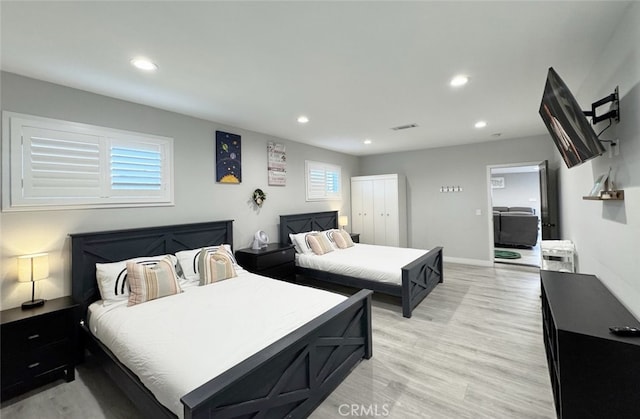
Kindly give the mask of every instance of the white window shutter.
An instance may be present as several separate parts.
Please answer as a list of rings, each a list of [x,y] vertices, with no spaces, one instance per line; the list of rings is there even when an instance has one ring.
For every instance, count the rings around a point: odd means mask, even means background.
[[[3,210],[67,208],[89,208],[149,205],[173,205],[173,139],[70,122],[8,112],[3,112],[3,150],[10,152],[3,154],[3,165],[9,166],[9,176],[3,176]]]
[[[326,200],[337,200],[341,199],[341,168],[338,166],[320,162],[306,161],[306,181],[307,201]]]

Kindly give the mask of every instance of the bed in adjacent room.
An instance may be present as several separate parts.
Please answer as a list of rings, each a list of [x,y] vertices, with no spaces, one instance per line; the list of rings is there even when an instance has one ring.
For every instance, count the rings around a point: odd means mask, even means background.
[[[338,215],[337,211],[320,212],[286,215],[280,216],[280,243],[293,243],[296,248],[296,272],[306,277],[356,288],[367,289],[401,298],[403,316],[410,318],[413,310],[439,283],[443,282],[442,265],[443,259],[441,246],[428,250],[361,244],[357,243],[352,245],[344,234],[336,234]],[[331,249],[327,248],[325,237],[329,238]],[[314,239],[309,239],[309,233],[314,233]],[[343,236],[347,244],[342,245]]]
[[[71,235],[73,297],[82,307],[81,331],[86,348],[104,363],[104,369],[142,411],[150,417],[202,418],[207,417],[305,417],[336,387],[362,359],[371,357],[370,291],[365,290],[349,298],[337,294],[272,279],[247,272],[235,264],[232,252],[232,221],[215,222],[78,234]],[[122,283],[123,261],[127,261],[128,296]]]

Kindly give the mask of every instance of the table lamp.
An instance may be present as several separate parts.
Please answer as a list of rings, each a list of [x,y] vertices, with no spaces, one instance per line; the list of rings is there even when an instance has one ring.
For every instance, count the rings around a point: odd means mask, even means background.
[[[21,308],[27,309],[44,305],[45,301],[44,299],[35,299],[35,281],[36,281],[48,278],[49,274],[48,254],[46,253],[27,255],[18,257],[18,281],[23,282],[31,282],[32,286],[32,293],[31,300],[23,303]]]
[[[338,224],[343,231],[346,225],[348,225],[348,216],[343,215],[338,217]]]

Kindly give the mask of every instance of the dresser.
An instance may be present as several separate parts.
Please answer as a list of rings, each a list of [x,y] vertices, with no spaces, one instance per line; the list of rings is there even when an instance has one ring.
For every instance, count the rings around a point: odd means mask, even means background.
[[[289,244],[271,243],[266,248],[257,250],[249,248],[237,250],[235,254],[238,264],[250,272],[278,279],[293,281],[295,280],[295,248]]]
[[[622,419],[640,419],[640,337],[622,337],[610,333],[609,326],[630,326],[640,328],[640,323],[594,275],[579,274],[541,270],[543,335],[556,411],[559,419],[611,418]]]
[[[1,399],[4,400],[59,378],[64,378],[67,382],[75,380],[75,370],[77,347],[78,304],[74,303],[71,297],[63,297],[46,301],[44,306],[24,310],[19,307],[0,312],[1,324]]]

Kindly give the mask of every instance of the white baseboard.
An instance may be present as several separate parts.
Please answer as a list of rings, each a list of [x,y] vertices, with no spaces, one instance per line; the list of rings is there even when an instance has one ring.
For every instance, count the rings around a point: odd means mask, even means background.
[[[489,267],[493,267],[493,261],[482,260],[474,259],[463,258],[451,257],[444,256],[444,262],[454,263],[461,264],[477,266]]]

